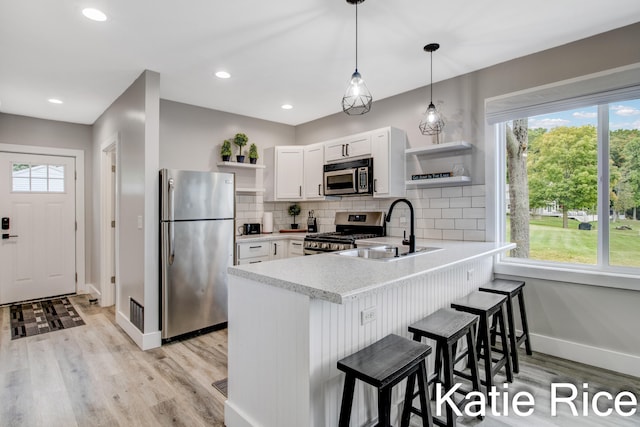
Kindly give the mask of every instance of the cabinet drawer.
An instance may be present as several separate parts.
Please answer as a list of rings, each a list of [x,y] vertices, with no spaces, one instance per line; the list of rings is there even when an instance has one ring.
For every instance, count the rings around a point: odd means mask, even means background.
[[[295,240],[290,240],[289,243],[289,257],[298,256],[300,256],[304,254],[303,247],[303,241]]]
[[[269,242],[256,242],[254,243],[242,243],[238,244],[238,260],[246,259],[256,257],[268,256],[270,247]]]
[[[262,262],[266,262],[270,260],[270,256],[261,256],[259,257],[254,257],[243,259],[238,259],[237,265],[242,265],[258,263]]]

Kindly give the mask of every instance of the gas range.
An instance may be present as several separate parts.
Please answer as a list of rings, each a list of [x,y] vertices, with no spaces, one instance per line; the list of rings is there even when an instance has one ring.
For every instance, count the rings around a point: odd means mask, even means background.
[[[313,234],[306,236],[304,240],[304,251],[305,255],[344,250],[354,248],[356,240],[384,236],[386,233],[384,218],[384,212],[336,212],[335,221],[336,231],[332,232]]]

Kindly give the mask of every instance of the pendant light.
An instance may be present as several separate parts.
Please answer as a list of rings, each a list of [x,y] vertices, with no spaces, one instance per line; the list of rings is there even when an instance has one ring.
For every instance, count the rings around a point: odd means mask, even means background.
[[[433,79],[432,54],[441,46],[437,43],[431,43],[424,46],[424,51],[429,52],[431,60],[430,79],[430,88],[431,94],[430,103],[426,111],[424,116],[419,125],[420,130],[423,135],[436,135],[436,144],[439,143],[438,136],[444,127],[445,124],[440,113],[436,109],[435,105],[433,103]]]
[[[364,2],[364,0],[345,0],[350,4],[355,4],[356,8],[356,62],[355,71],[352,75],[344,96],[342,99],[342,107],[344,112],[349,115],[361,115],[370,111],[372,102],[372,96],[363,80],[361,75],[358,71],[358,19],[357,10],[358,4]]]

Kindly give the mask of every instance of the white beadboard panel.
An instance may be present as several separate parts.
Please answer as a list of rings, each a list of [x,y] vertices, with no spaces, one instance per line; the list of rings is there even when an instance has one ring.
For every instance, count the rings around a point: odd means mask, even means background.
[[[443,307],[449,306],[452,301],[469,293],[491,279],[492,269],[491,259],[487,258],[433,274],[409,279],[404,286],[391,289],[340,305],[318,300],[311,300],[310,325],[310,365],[313,385],[311,394],[313,426],[335,425],[338,419],[344,379],[344,374],[335,367],[338,360],[363,348],[391,333],[409,337],[406,326]],[[377,403],[374,389],[358,381],[352,410],[351,425],[369,425],[377,416]],[[377,319],[372,322],[361,326],[360,313],[372,307],[377,310]],[[404,382],[394,388],[393,400],[399,405],[404,394]],[[429,370],[434,366],[431,355],[428,359]],[[472,270],[471,279],[467,281],[467,273]]]
[[[229,380],[228,399],[225,405],[225,422],[228,427],[260,426],[269,427],[296,427],[303,426],[322,427],[337,424],[341,401],[344,376],[336,367],[338,361],[391,333],[395,333],[409,338],[406,326],[476,289],[483,283],[491,279],[493,262],[489,256],[449,269],[408,279],[405,285],[393,288],[342,304],[335,304],[231,275],[229,287]],[[352,412],[351,425],[370,425],[377,417],[376,390],[358,382]],[[404,382],[396,386],[392,397],[395,404],[391,415],[397,416],[397,405],[403,400]],[[374,307],[378,317],[373,321],[362,326],[360,316],[362,310]],[[429,356],[428,365],[432,371],[433,356]]]

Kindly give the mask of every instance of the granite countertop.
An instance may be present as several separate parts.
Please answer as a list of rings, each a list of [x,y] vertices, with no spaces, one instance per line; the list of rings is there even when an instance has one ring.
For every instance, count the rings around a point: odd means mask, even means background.
[[[443,248],[443,250],[422,254],[391,261],[376,261],[339,255],[331,253],[275,260],[269,262],[229,267],[229,274],[273,286],[336,303],[340,303],[365,296],[389,286],[397,285],[407,279],[453,266],[459,263],[496,254],[515,247],[513,243],[447,241],[437,240],[417,240],[417,246],[427,246]],[[362,240],[362,243],[369,245],[378,243],[400,245],[401,239],[395,236]]]

